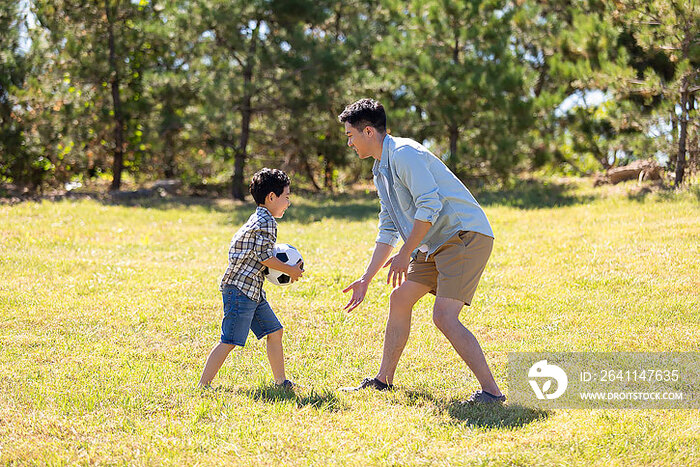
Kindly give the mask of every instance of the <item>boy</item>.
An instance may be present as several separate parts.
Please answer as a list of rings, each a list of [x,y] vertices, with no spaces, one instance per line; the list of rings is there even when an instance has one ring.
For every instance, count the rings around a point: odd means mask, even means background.
[[[282,342],[283,328],[267,301],[262,287],[264,280],[263,272],[266,267],[281,271],[290,276],[293,283],[304,274],[300,264],[290,266],[272,256],[277,234],[277,224],[274,218],[281,218],[290,204],[290,180],[282,170],[264,168],[254,175],[249,190],[258,206],[256,210],[234,236],[230,245],[228,266],[222,278],[220,288],[223,298],[224,311],[221,340],[209,354],[199,383],[200,387],[209,386],[234,346],[244,347],[250,329],[258,338],[267,337],[267,354],[276,385],[286,389],[293,389],[295,385],[285,376]]]

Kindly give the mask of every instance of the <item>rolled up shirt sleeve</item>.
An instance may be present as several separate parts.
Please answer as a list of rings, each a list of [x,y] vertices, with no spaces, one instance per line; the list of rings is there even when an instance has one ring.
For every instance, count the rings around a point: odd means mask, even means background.
[[[399,149],[394,158],[396,165],[396,171],[399,178],[409,191],[416,207],[416,211],[414,215],[414,219],[435,224],[443,206],[438,193],[438,186],[433,176],[429,170],[428,164],[421,155],[411,148]]]
[[[376,240],[377,243],[383,243],[391,245],[393,248],[398,243],[399,237],[398,231],[385,206],[384,202],[380,200],[381,209],[379,215],[378,229],[379,231]]]
[[[271,222],[262,222],[259,230],[254,231],[254,242],[253,251],[258,261],[262,262],[268,260],[273,256],[273,252],[276,239],[276,226]]]

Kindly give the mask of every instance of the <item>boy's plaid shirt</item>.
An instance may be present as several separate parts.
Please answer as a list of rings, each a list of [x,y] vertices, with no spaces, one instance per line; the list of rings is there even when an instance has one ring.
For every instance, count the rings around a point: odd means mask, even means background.
[[[266,267],[261,263],[272,257],[277,235],[277,222],[266,208],[259,206],[244,225],[237,231],[231,242],[229,252],[229,264],[221,280],[220,291],[226,285],[233,285],[251,299],[257,302],[266,297],[262,287],[264,282],[263,271]]]

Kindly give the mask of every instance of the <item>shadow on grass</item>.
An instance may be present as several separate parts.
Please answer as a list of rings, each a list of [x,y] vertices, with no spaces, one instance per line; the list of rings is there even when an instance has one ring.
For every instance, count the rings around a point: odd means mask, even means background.
[[[513,186],[507,188],[487,187],[474,191],[477,200],[484,206],[507,206],[519,209],[539,209],[584,204],[595,199],[594,195],[576,194],[576,184],[535,179],[517,181]],[[345,193],[334,195],[304,192],[295,194],[291,206],[285,214],[283,220],[308,223],[317,222],[327,219],[343,219],[351,221],[375,220],[379,212],[379,204],[377,194],[373,192]],[[120,200],[103,200],[107,204],[165,210],[186,207],[198,207],[210,211],[227,214],[225,224],[234,226],[243,224],[255,209],[255,204],[249,201],[244,203],[224,204],[212,198],[170,197],[164,198],[152,197]]]
[[[332,392],[327,390],[320,392],[312,389],[307,391],[302,389],[296,392],[280,388],[271,385],[245,390],[239,390],[239,393],[243,394],[256,401],[271,403],[276,403],[285,401],[295,403],[298,408],[311,407],[321,411],[336,412],[344,410],[348,407]]]
[[[519,209],[536,209],[583,204],[594,200],[596,195],[576,193],[577,184],[544,179],[516,180],[511,186],[505,188],[493,186],[477,188],[472,186],[472,190],[480,204],[484,206],[507,206]],[[255,209],[255,205],[250,199],[245,202],[221,202],[229,200],[222,198],[187,196],[173,196],[141,195],[138,189],[134,192],[126,192],[118,196],[96,193],[72,193],[48,199],[51,201],[91,199],[107,205],[163,210],[197,208],[212,212],[227,214],[226,225],[242,225]],[[376,219],[379,212],[379,201],[376,193],[372,191],[359,191],[336,194],[319,193],[301,191],[293,193],[292,206],[285,214],[284,219],[308,223],[321,221],[329,218],[359,221]],[[696,194],[700,198],[700,190]]]
[[[547,411],[511,404],[471,405],[465,401],[454,398],[448,399],[440,399],[427,392],[411,390],[403,391],[410,400],[416,402],[426,402],[432,404],[440,411],[446,413],[456,422],[466,424],[473,427],[493,429],[502,428],[520,428],[530,423],[548,418],[551,413]]]
[[[690,192],[694,195],[698,202],[699,201],[700,203],[700,183],[691,187]]]
[[[660,183],[653,183],[642,186],[633,186],[628,188],[627,199],[637,202],[641,204],[645,202],[650,198],[656,201],[667,202],[676,200],[687,196],[692,199],[694,197],[696,201],[700,201],[700,186],[687,188],[687,193],[673,189],[673,186],[667,186]]]
[[[296,195],[292,199],[292,205],[285,213],[283,220],[309,223],[321,221],[328,218],[345,219],[352,221],[360,221],[377,218],[379,211],[379,202],[375,193],[363,193],[341,194],[335,195],[305,193]],[[143,197],[130,199],[104,199],[100,201],[104,204],[109,205],[162,210],[178,209],[196,207],[207,211],[228,214],[225,224],[230,225],[242,225],[256,209],[256,205],[253,201],[224,203],[219,200],[208,198],[186,197]]]
[[[587,203],[595,199],[594,195],[575,194],[576,185],[572,183],[559,182],[547,180],[533,179],[515,181],[513,186],[505,188],[487,187],[474,191],[475,197],[482,206],[505,206],[522,209],[537,209],[570,206]]]
[[[641,204],[646,202],[647,198],[652,192],[651,188],[645,187],[640,188],[636,187],[628,191],[627,195],[627,199]],[[666,197],[667,200],[671,197]]]

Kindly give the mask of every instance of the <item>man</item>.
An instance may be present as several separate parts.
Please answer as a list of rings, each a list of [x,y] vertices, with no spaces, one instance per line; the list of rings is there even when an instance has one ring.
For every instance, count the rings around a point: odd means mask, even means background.
[[[357,389],[370,388],[381,390],[391,389],[397,364],[409,336],[412,310],[415,303],[429,292],[436,295],[432,316],[434,322],[475,375],[482,388],[468,399],[473,403],[504,402],[505,398],[494,379],[477,340],[458,320],[461,309],[470,303],[493,246],[493,232],[484,212],[471,194],[456,176],[435,156],[422,145],[410,139],[393,137],[386,133],[386,115],[382,104],[371,99],[362,99],[345,108],[338,118],[344,124],[349,146],[353,148],[361,159],[374,158],[373,174],[380,201],[379,232],[371,259],[362,277],[348,286],[343,292],[352,291],[352,296],[345,308],[349,313],[363,301],[369,284],[380,268],[390,266],[387,282],[393,285],[380,370],[374,378],[365,378]],[[400,234],[405,243],[396,255],[389,258]]]

